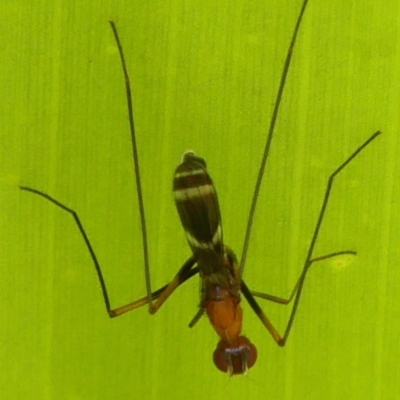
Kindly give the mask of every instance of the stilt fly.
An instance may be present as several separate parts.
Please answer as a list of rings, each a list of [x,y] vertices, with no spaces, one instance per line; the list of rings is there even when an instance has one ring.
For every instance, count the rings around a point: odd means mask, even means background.
[[[73,217],[92,259],[100,284],[106,308],[110,317],[116,317],[142,306],[148,304],[150,314],[154,314],[177,287],[199,273],[202,286],[199,310],[188,326],[193,327],[203,314],[207,314],[211,324],[220,338],[213,355],[214,363],[218,369],[231,375],[246,373],[255,364],[257,357],[257,349],[248,338],[241,335],[242,325],[242,310],[240,303],[242,294],[265,327],[279,346],[285,346],[290,333],[298,307],[307,272],[313,263],[325,260],[344,254],[356,254],[356,251],[345,250],[314,257],[314,249],[329,200],[334,180],[380,133],[376,132],[362,144],[340,165],[331,174],[328,179],[319,214],[305,259],[301,274],[290,295],[287,299],[263,293],[251,291],[242,279],[258,196],[261,186],[283,92],[295,44],[308,0],[304,0],[302,4],[288,49],[256,183],[251,204],[241,259],[239,263],[234,253],[223,241],[220,212],[216,190],[207,169],[205,160],[198,156],[193,152],[186,152],[180,165],[176,168],[173,183],[173,191],[176,207],[192,254],[178,271],[172,281],[156,291],[152,291],[148,251],[147,233],[134,123],[130,80],[120,39],[114,21],[109,21],[118,49],[124,77],[131,137],[142,237],[145,274],[147,296],[126,305],[112,309],[103,275],[97,257],[77,212],[42,191],[20,185],[20,189],[39,195],[68,213]],[[256,297],[282,304],[289,304],[294,298],[294,304],[284,334],[280,334],[259,306]]]

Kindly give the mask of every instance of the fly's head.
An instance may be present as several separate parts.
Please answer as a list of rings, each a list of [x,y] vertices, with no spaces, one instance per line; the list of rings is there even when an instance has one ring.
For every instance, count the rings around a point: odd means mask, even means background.
[[[216,367],[223,372],[227,372],[229,376],[241,374],[246,374],[249,369],[254,365],[257,359],[257,348],[251,343],[249,339],[243,336],[239,336],[235,343],[230,343],[225,340],[221,340],[218,344],[213,356],[213,360]]]

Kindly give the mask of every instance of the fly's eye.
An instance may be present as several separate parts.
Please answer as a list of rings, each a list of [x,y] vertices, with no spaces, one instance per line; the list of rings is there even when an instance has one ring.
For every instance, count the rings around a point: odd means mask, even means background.
[[[255,363],[257,359],[257,349],[246,337],[240,336],[235,344],[222,340],[218,344],[213,356],[213,361],[217,368],[223,372],[228,373],[228,375],[245,374]]]

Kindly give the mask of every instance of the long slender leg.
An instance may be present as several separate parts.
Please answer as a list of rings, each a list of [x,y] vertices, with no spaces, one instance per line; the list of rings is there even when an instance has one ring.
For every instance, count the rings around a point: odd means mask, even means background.
[[[325,256],[313,259],[312,258],[313,252],[325,214],[334,181],[336,177],[354,158],[378,136],[382,133],[377,131],[351,154],[330,176],[328,180],[320,212],[315,226],[314,231],[307,254],[304,264],[303,269],[295,289],[297,288],[293,306],[285,331],[283,337],[279,333],[264,313],[251,293],[251,292],[243,280],[241,283],[241,289],[244,296],[250,305],[279,346],[284,346],[289,336],[298,307],[306,275],[313,262],[328,258]]]
[[[145,214],[140,172],[138,151],[135,131],[133,107],[132,92],[128,70],[126,65],[124,53],[115,23],[113,21],[109,21],[118,49],[124,78],[128,115],[133,158],[133,162],[137,196],[138,200],[142,239],[145,276],[146,290],[147,292],[149,309],[150,313],[154,313],[152,302],[153,302],[148,251],[147,229]]]
[[[289,304],[293,299],[296,292],[298,288],[301,276],[300,275],[288,299],[269,294],[255,291],[251,290],[249,295],[273,302],[280,304],[285,305]],[[310,260],[310,265],[315,262],[321,261],[341,255],[348,254],[352,255],[356,255],[356,251],[345,250],[347,251],[340,251],[332,253],[322,256]],[[203,308],[200,308],[190,322],[188,327],[192,328],[200,319],[203,315],[205,311]],[[158,293],[154,292],[153,297],[154,299],[158,298]],[[142,301],[146,300],[143,297]],[[167,285],[162,288],[163,290]]]
[[[191,328],[193,328],[197,322],[198,322],[205,312],[205,309],[202,307],[200,307],[196,314],[192,319],[188,325]]]
[[[240,276],[242,276],[244,271],[250,239],[254,218],[256,206],[264,176],[274,132],[286,82],[290,67],[293,52],[296,42],[298,34],[308,2],[308,0],[304,0],[293,31],[291,41],[288,49],[286,55],[285,63],[283,69],[276,97],[273,111],[268,130],[267,138],[264,149],[258,173],[250,208],[241,258],[240,263]]]
[[[243,280],[241,282],[241,290],[246,299],[253,310],[259,318],[263,324],[271,334],[274,339],[279,345],[283,346],[284,344],[282,337],[258,304],[254,297],[260,298],[280,304],[284,305],[288,305],[292,301],[295,294],[297,293],[302,275],[302,273],[296,283],[288,299],[260,292],[250,290]],[[311,260],[307,268],[309,268],[312,263],[334,257],[338,255],[345,254],[351,254],[355,255],[357,252],[349,251],[343,251],[322,256]]]
[[[301,275],[297,281],[288,299],[269,294],[255,291],[251,290],[248,290],[249,296],[257,297],[266,300],[280,304],[285,305],[289,304],[293,299],[296,292],[298,288],[300,280]],[[355,251],[345,250],[347,251],[340,251],[332,253],[322,256],[310,260],[310,265],[315,262],[321,261],[341,255],[348,254],[352,255],[356,255]],[[192,328],[200,319],[203,315],[205,311],[203,308],[200,308],[189,324],[189,327]],[[259,316],[262,322],[264,323],[265,316],[262,310]],[[256,313],[258,311],[254,310]],[[153,292],[154,299],[155,297]]]
[[[115,317],[142,306],[149,303],[149,296],[147,296],[131,303],[114,309],[111,308],[111,306],[105,280],[102,273],[101,268],[94,250],[87,234],[76,211],[68,207],[47,194],[37,190],[21,185],[19,189],[33,193],[42,197],[54,204],[71,215],[75,222],[85,243],[86,247],[89,252],[95,268],[100,284],[106,309],[110,317]],[[199,272],[197,267],[193,268],[197,261],[191,256],[183,265],[179,270],[174,279],[168,284],[151,294],[151,298],[157,299],[162,298],[163,299],[162,303],[158,305],[157,310],[161,305],[166,299],[176,288]]]
[[[179,272],[178,271],[179,277],[179,282],[178,286],[180,286],[194,276],[199,273],[199,269],[197,266],[186,271],[186,268],[182,271],[183,267],[187,266],[188,263],[192,262],[192,257],[186,261],[186,262]],[[133,302],[114,310],[125,309],[123,308],[128,307],[131,309],[135,309],[148,304],[148,298],[149,297],[145,296]],[[152,292],[152,296],[153,300],[157,300],[172,282],[171,282]],[[124,312],[129,311],[128,309]],[[118,312],[116,310],[116,315]],[[119,313],[119,315],[123,313]]]
[[[173,280],[161,290],[160,289],[152,293],[148,251],[148,246],[147,231],[142,188],[134,121],[132,92],[129,75],[126,64],[123,50],[114,21],[109,21],[117,46],[120,58],[124,79],[128,113],[129,126],[131,137],[134,173],[135,177],[141,227],[142,240],[146,287],[147,297],[147,301],[140,299],[134,302],[112,310],[106,287],[105,281],[98,261],[92,246],[77,213],[73,210],[58,201],[47,194],[25,186],[20,186],[20,189],[34,193],[46,199],[72,215],[78,227],[93,261],[101,287],[104,301],[108,314],[112,317],[119,316],[126,312],[141,306],[145,304],[149,304],[149,311],[151,314],[155,313],[178,286],[198,272],[197,268],[191,269],[196,262],[193,257],[189,258],[178,272]],[[153,295],[156,295],[156,301],[153,305]]]
[[[196,261],[192,255],[184,264],[179,270],[172,281],[168,284],[157,290],[151,294],[152,299],[156,301],[153,303],[153,307],[148,310],[152,314],[156,313],[168,298],[175,290],[178,287],[196,274],[198,273],[198,267],[192,268],[196,263]],[[123,306],[117,308],[112,311],[112,317],[115,317],[142,306],[148,303],[148,296],[146,296],[133,302]]]
[[[289,304],[293,299],[297,291],[299,284],[301,276],[300,275],[295,285],[290,294],[289,298],[284,298],[269,294],[251,290],[251,294],[255,297],[261,298],[266,300],[280,304],[285,305]],[[309,264],[309,268],[313,263],[326,260],[337,256],[346,254],[351,255],[356,255],[356,251],[345,250],[347,251],[341,251],[332,253],[312,259]]]

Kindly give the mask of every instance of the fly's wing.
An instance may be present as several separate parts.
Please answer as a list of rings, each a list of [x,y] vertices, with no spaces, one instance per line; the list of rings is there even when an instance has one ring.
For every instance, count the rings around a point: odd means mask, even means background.
[[[196,155],[192,152],[188,152],[184,154],[182,162],[176,169],[174,177],[173,190],[176,207],[189,244],[201,270],[202,274],[207,275],[214,273],[219,272],[223,264],[223,244],[222,235],[221,218],[217,195],[212,181],[206,169],[206,164],[204,160]]]

